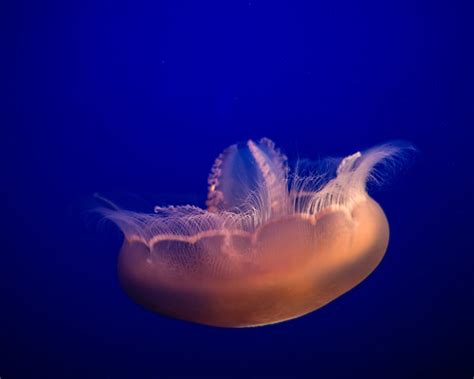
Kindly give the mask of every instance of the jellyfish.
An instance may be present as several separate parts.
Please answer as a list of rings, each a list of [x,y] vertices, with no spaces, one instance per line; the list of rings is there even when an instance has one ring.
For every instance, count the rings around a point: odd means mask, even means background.
[[[368,195],[367,183],[380,182],[386,167],[393,167],[407,147],[399,143],[388,143],[338,159],[321,160],[317,163],[300,159],[291,169],[286,156],[267,138],[233,145],[224,150],[216,159],[208,179],[208,195],[205,209],[192,205],[157,207],[151,213],[139,213],[114,207],[101,208],[100,212],[122,230],[124,238],[118,260],[118,278],[125,292],[137,303],[152,311],[174,318],[219,327],[246,327],[273,324],[302,316],[327,304],[363,281],[380,263],[388,246],[389,228],[386,216],[379,204]]]

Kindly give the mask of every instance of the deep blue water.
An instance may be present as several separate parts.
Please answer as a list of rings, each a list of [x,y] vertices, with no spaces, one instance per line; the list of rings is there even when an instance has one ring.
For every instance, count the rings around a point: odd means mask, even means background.
[[[471,378],[474,374],[472,218],[473,187],[472,150],[472,68],[469,11],[461,1],[246,1],[22,1],[2,5],[3,69],[1,113],[1,154],[2,251],[0,255],[0,378],[184,378],[201,377],[276,378]],[[192,201],[204,206],[208,172],[216,155],[229,144],[265,136],[273,139],[290,158],[340,156],[389,140],[404,139],[418,147],[417,157],[384,187],[372,194],[385,210],[391,226],[391,240],[385,259],[370,277],[354,289],[318,311],[290,322],[254,329],[217,329],[165,318],[142,309],[123,293],[117,281],[116,262],[122,236],[112,225],[100,227],[86,215],[93,193],[136,195],[162,205]]]

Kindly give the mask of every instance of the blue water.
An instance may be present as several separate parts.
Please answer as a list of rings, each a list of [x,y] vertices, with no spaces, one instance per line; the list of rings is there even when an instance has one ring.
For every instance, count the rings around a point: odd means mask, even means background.
[[[4,99],[1,104],[1,172],[2,216],[0,266],[0,378],[308,378],[469,378],[474,375],[472,217],[473,186],[472,143],[467,133],[472,127],[472,72],[468,9],[456,1],[260,1],[34,1],[22,0],[3,5]],[[229,144],[265,136],[273,139],[290,158],[340,156],[397,138],[412,142],[420,151],[413,161],[373,195],[385,210],[391,226],[391,240],[385,259],[366,281],[325,307],[297,320],[261,328],[236,330],[205,327],[162,317],[140,308],[123,293],[117,280],[116,263],[122,236],[112,225],[100,226],[86,214],[94,193],[137,195],[153,204],[194,202],[204,206],[208,172],[216,155]]]

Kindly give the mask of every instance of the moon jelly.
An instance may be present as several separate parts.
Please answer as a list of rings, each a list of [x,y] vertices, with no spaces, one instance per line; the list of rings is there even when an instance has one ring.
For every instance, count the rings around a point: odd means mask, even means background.
[[[399,145],[386,144],[336,160],[330,159],[315,163],[300,160],[291,171],[285,157],[268,138],[230,146],[218,156],[210,173],[206,210],[192,205],[156,207],[154,213],[144,214],[118,209],[102,209],[103,214],[119,226],[125,236],[118,263],[119,278],[124,289],[132,299],[150,310],[179,319],[221,327],[240,327],[266,325],[292,319],[318,309],[354,287],[369,275],[381,261],[388,246],[389,228],[383,209],[366,193],[367,181],[380,181],[381,169],[394,162],[404,148]]]

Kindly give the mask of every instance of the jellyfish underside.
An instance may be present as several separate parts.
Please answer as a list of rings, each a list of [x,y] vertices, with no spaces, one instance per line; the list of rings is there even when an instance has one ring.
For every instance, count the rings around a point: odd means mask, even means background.
[[[362,153],[357,153],[341,160],[333,174],[327,169],[317,172],[298,167],[290,174],[285,158],[268,138],[256,142],[250,141],[244,145],[232,145],[218,157],[210,175],[207,209],[190,206],[157,208],[155,214],[140,214],[123,210],[103,210],[106,216],[120,226],[125,236],[118,263],[119,278],[122,286],[132,299],[152,311],[175,318],[219,327],[242,327],[272,324],[301,316],[323,306],[354,287],[370,274],[383,258],[388,245],[389,229],[383,210],[366,192],[366,181],[373,176],[375,165],[396,156],[400,148],[394,145],[382,145]]]

